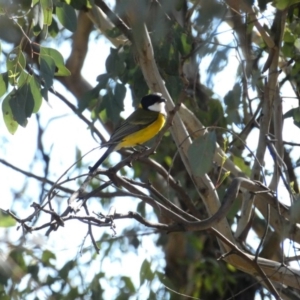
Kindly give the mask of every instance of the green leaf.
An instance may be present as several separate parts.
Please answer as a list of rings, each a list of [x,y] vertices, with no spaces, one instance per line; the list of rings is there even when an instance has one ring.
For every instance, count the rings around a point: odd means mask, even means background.
[[[125,284],[126,289],[128,290],[130,294],[134,294],[136,291],[135,287],[130,277],[126,276],[122,276],[121,279]]]
[[[250,177],[251,173],[251,171],[250,166],[246,164],[244,159],[240,157],[234,155],[232,158],[233,161],[236,166],[241,169],[241,171],[249,177]]]
[[[293,108],[286,112],[283,116],[284,119],[288,118],[293,117],[294,123],[294,125],[300,128],[300,109],[298,106],[297,108]]]
[[[29,111],[27,115],[28,115],[29,117],[32,112],[37,113],[40,108],[42,101],[41,87],[35,76],[33,76],[24,71],[22,71],[19,78],[18,83],[18,88],[21,89],[18,93],[25,96],[25,101],[33,101],[34,105],[33,109],[30,113],[31,108],[29,107],[28,106]],[[30,90],[29,95],[28,92],[23,87],[25,84],[28,89],[29,86]]]
[[[5,4],[4,3],[0,3],[0,16],[3,16],[7,14],[7,10]]]
[[[284,55],[284,56],[288,57],[292,57],[296,54],[295,53],[294,45],[290,43],[284,42],[283,46],[282,46],[281,50]]]
[[[295,48],[299,51],[300,49],[300,38],[297,38],[294,43]]]
[[[206,113],[207,121],[206,126],[208,126],[211,124],[213,124],[217,126],[226,127],[227,125],[224,114],[223,106],[219,100],[211,99],[210,99],[207,104],[208,104],[208,111],[202,113]],[[201,107],[201,103],[199,103],[200,108]],[[197,100],[199,101],[200,100],[201,102],[201,99]],[[202,114],[198,114],[201,115],[202,118]]]
[[[8,82],[8,73],[6,72],[1,74],[0,75],[0,97],[1,97],[7,92]]]
[[[146,218],[146,203],[142,201],[137,205],[137,211],[142,217]],[[142,174],[139,175],[142,176]]]
[[[125,65],[123,59],[119,56],[118,49],[111,48],[110,50],[110,54],[107,58],[105,63],[107,72],[111,77],[116,77],[120,76],[124,73],[125,67]]]
[[[191,167],[194,174],[198,176],[202,176],[209,172],[213,165],[213,159],[215,151],[216,145],[216,135],[214,131],[206,134],[194,140],[192,144],[188,150],[188,156]]]
[[[17,79],[20,75],[21,73],[24,69],[26,65],[26,60],[24,55],[20,47],[16,47],[9,53],[7,58],[6,63],[8,74],[8,76],[10,84],[14,85],[17,83]]]
[[[192,41],[190,37],[186,34],[182,34],[181,39],[184,52],[182,52],[186,55],[190,53],[192,49]]]
[[[105,73],[103,74],[101,74],[97,76],[96,80],[98,81],[99,85],[101,85],[101,89],[106,87],[108,81],[110,77],[109,74]]]
[[[283,119],[284,119],[288,118],[293,117],[294,113],[294,110],[299,110],[299,108],[293,108],[288,111],[283,115]]]
[[[166,86],[170,94],[173,99],[178,99],[179,95],[181,92],[183,88],[183,84],[181,78],[178,76],[167,76],[166,79]]]
[[[56,14],[60,22],[64,27],[72,32],[75,32],[77,27],[77,19],[75,11],[73,7],[65,3],[61,2],[62,3],[57,3],[56,10]]]
[[[44,266],[54,266],[54,264],[50,261],[52,260],[56,260],[56,257],[54,253],[48,250],[44,250],[41,258],[41,262],[42,262]]]
[[[134,93],[138,99],[140,99],[146,94],[148,94],[149,90],[142,73],[140,69],[141,68],[136,67],[136,68],[132,70],[130,76],[131,76],[131,80],[130,78],[129,83],[133,88]]]
[[[146,280],[152,281],[154,277],[154,274],[151,269],[151,266],[147,259],[145,259],[142,264],[141,266],[140,273],[140,285],[142,285],[145,281]]]
[[[123,111],[123,108],[116,104],[116,100],[114,96],[110,91],[109,93],[108,93],[102,97],[102,102],[100,107],[100,111],[104,109],[106,109],[107,117],[109,119],[115,124],[119,123],[120,119],[120,112]]]
[[[52,23],[52,18],[53,4],[52,0],[40,0],[40,2],[43,12],[44,20],[44,24],[48,26]]]
[[[13,260],[20,269],[24,272],[26,272],[27,268],[27,266],[25,262],[24,257],[23,258],[24,253],[23,249],[19,248],[17,248],[10,252],[9,257],[9,258]]]
[[[176,36],[179,34],[175,35],[176,39],[173,43],[164,43],[160,46],[158,51],[159,55],[157,59],[158,59],[159,65],[164,68],[163,69],[165,73],[171,76],[178,76],[179,65],[180,63],[178,59],[178,58],[180,50],[180,47],[183,52],[180,36]]]
[[[33,34],[36,36],[38,36],[41,32],[42,31],[38,25],[34,25],[36,26],[33,26]]]
[[[127,92],[125,85],[118,83],[117,82],[114,88],[114,97],[117,104],[123,110],[124,107],[123,102],[125,98],[126,94],[126,90]]]
[[[28,270],[27,270],[30,275],[31,273],[32,278],[36,280],[39,280],[38,276],[39,270],[39,266],[36,264],[32,264],[28,266]]]
[[[266,9],[267,5],[267,3],[272,2],[272,0],[258,0],[258,2],[259,8],[263,11]]]
[[[106,74],[102,74],[97,77],[98,84],[91,90],[85,93],[81,99],[80,99],[78,108],[80,112],[81,112],[88,107],[92,106],[93,104],[93,102],[97,102],[99,98],[99,94],[101,90],[106,88],[109,79],[109,75],[105,73]],[[93,107],[90,108],[93,109]]]
[[[185,0],[179,0],[175,2],[175,7],[176,11],[180,11],[186,8],[185,7],[186,3]]]
[[[284,10],[290,6],[292,5],[300,2],[300,0],[274,0],[274,3],[277,9],[278,8],[280,10]]]
[[[56,20],[54,19],[53,19],[51,24],[48,28],[48,32],[51,37],[54,38],[56,37],[59,32],[59,28]]]
[[[69,299],[80,299],[81,297],[81,300],[83,295],[80,292],[79,294],[78,287],[71,287],[69,291],[66,295],[66,298]],[[98,295],[102,295],[102,293],[99,294],[98,292]]]
[[[295,122],[300,122],[300,112],[299,107],[297,110],[296,108],[293,112],[293,117]]]
[[[48,89],[44,88],[41,88],[41,93],[43,98],[47,101],[48,101]]]
[[[103,293],[103,289],[101,287],[100,281],[101,277],[104,277],[103,274],[99,276],[99,274],[97,274],[93,279],[90,285],[90,289],[92,293],[92,295],[91,299],[97,299],[97,294],[98,296],[101,295]]]
[[[13,114],[14,120],[15,120],[19,123],[18,124],[24,127],[27,125],[27,118],[30,117],[33,111],[34,105],[34,100],[33,96],[31,92],[30,85],[26,82],[22,87],[17,90],[14,90],[14,93],[13,93],[9,103],[10,106]]]
[[[230,91],[225,95],[224,99],[224,103],[227,105],[228,109],[237,109],[239,106],[242,92],[241,87],[239,83],[236,83],[231,91]]]
[[[10,215],[2,211],[0,211],[0,227],[6,228],[15,226],[16,224],[16,220],[10,216]]]
[[[34,31],[36,35],[43,29],[44,21],[44,15],[42,7],[40,3],[38,3],[34,5],[32,9],[33,15],[33,25],[35,28],[35,30]]]
[[[241,123],[241,119],[238,110],[240,103],[242,92],[241,87],[239,83],[236,83],[231,91],[228,92],[224,98],[224,102],[227,106],[225,111],[227,114],[228,123],[232,123],[239,124]]]
[[[94,4],[94,0],[65,0],[66,3],[72,5],[73,8],[77,10],[83,10],[90,9],[92,8],[92,4]]]
[[[71,260],[72,261],[68,261],[61,269],[58,273],[61,278],[63,279],[67,279],[69,272],[75,267],[76,263],[75,261]]]
[[[37,80],[34,76],[32,76],[29,82],[30,88],[33,98],[34,102],[33,113],[37,113],[39,110],[41,106],[42,102],[42,96],[41,89],[40,85]]]
[[[178,25],[177,24],[174,28],[174,39],[173,46],[174,44],[174,49],[178,50],[183,56],[187,55],[191,52],[192,48],[192,39],[184,32],[182,27]]]
[[[11,134],[14,134],[16,131],[18,127],[18,123],[15,120],[9,103],[12,97],[12,95],[14,91],[12,91],[12,92],[8,94],[6,98],[3,100],[2,104],[2,108],[3,118],[6,126],[8,130]]]
[[[106,33],[108,37],[112,38],[116,38],[120,36],[121,34],[122,36],[122,34],[121,30],[117,27],[114,27],[111,29],[106,30]]]
[[[85,93],[81,99],[79,100],[79,104],[78,106],[79,112],[83,112],[86,108],[90,106],[90,102],[91,104],[94,100],[98,100],[99,97],[99,93],[101,89],[101,84],[98,84],[91,90]]]
[[[56,276],[54,277],[50,275],[48,275],[45,282],[46,285],[50,286],[55,283],[59,280]]]
[[[299,195],[296,195],[296,199],[291,206],[290,211],[290,220],[292,224],[294,224],[299,223],[300,219],[300,202]]]
[[[42,31],[46,30],[47,32],[47,27],[44,28],[44,10],[42,6],[40,1],[33,1],[32,5],[33,5],[32,11],[33,19],[32,17],[33,23],[33,34],[36,36],[38,36],[41,32]],[[48,14],[45,16],[48,17]]]
[[[70,72],[65,66],[63,57],[60,52],[55,49],[46,47],[41,47],[40,50],[40,55],[47,56],[48,56],[52,59],[53,59],[55,65],[57,69],[55,73],[53,73],[57,76],[68,76],[71,74]]]
[[[29,75],[24,69],[20,74],[17,84],[18,89],[19,88],[27,82],[28,82],[28,78],[32,75]]]
[[[284,34],[283,37],[283,41],[287,43],[291,43],[290,44],[294,43],[295,39],[295,35],[289,30],[291,29],[285,28]]]
[[[53,81],[55,70],[55,63],[53,58],[48,55],[46,55],[40,54],[39,58],[40,68],[40,75],[42,80],[44,80],[44,84],[47,91],[48,90],[52,87]]]

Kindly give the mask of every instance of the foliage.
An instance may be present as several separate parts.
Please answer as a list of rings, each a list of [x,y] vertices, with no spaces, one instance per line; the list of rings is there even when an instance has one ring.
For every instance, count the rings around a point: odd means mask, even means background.
[[[296,245],[300,240],[298,217],[299,196],[296,149],[300,144],[287,133],[298,132],[300,125],[299,111],[300,27],[298,20],[300,7],[299,1],[278,0],[270,1],[211,1],[165,0],[157,1],[135,0],[125,1],[77,0],[0,1],[1,72],[0,77],[0,93],[4,123],[9,134],[23,134],[19,127],[27,127],[35,113],[38,126],[37,153],[42,154],[43,176],[38,176],[34,168],[28,171],[0,157],[0,163],[27,179],[21,191],[12,190],[13,201],[10,210],[1,209],[0,222],[4,246],[0,253],[0,299],[113,299],[184,299],[188,296],[204,299],[254,299],[259,293],[262,298],[299,297],[299,268],[290,262],[298,262],[299,254]],[[44,135],[49,129],[39,121],[43,116],[42,106],[54,98],[65,104],[97,140],[104,142],[103,130],[110,132],[120,123],[125,99],[130,95],[136,107],[143,95],[158,91],[166,98],[169,117],[163,134],[148,144],[152,147],[138,151],[121,150],[122,160],[118,163],[109,159],[95,174],[87,175],[88,167],[82,154],[83,148],[74,149],[77,159],[74,169],[67,168],[61,177],[51,163],[51,152],[46,150]],[[58,234],[74,223],[86,232],[77,257],[62,261],[56,251],[47,246],[48,238]],[[82,74],[85,59],[89,56],[88,48],[95,36],[109,44],[109,54],[104,58],[99,47],[89,70],[101,59],[106,70],[99,73],[93,87]],[[152,240],[156,251],[150,251],[126,273],[121,264],[133,253],[138,257],[144,249],[143,242]],[[129,198],[140,202],[126,212],[120,213],[120,199],[129,206]],[[29,235],[41,231],[47,236],[41,244],[33,243]],[[39,191],[31,192],[26,184],[31,180],[39,182]],[[17,227],[22,232],[17,242],[12,234]],[[125,218],[130,223],[119,233],[120,224]],[[62,45],[67,42],[71,48],[68,57]],[[67,99],[69,92],[77,99],[76,105]],[[284,246],[287,242],[293,247],[293,254]],[[57,91],[61,84],[66,88],[64,94]],[[112,274],[107,262],[117,268]],[[78,240],[77,233],[74,229],[72,238]],[[283,190],[287,199],[279,198]],[[116,238],[107,237],[107,230]],[[21,198],[23,207],[16,205]],[[56,138],[62,134],[56,130]]]

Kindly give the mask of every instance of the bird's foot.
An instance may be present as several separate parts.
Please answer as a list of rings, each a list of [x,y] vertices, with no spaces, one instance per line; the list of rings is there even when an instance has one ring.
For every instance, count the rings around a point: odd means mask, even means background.
[[[140,144],[139,143],[136,147],[138,148],[132,148],[135,153],[144,153],[142,152],[149,150],[147,149],[151,149],[150,148],[144,145]]]

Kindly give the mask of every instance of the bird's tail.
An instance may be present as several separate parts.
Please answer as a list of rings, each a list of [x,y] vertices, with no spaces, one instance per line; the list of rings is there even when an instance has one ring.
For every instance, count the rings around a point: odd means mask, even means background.
[[[106,151],[94,165],[94,166],[90,168],[89,173],[90,174],[92,174],[104,161],[110,154],[111,153],[115,150],[115,145],[112,145],[108,147]]]

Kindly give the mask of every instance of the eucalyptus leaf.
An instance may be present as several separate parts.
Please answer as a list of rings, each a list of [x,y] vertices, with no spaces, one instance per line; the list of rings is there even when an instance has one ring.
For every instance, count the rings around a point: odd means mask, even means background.
[[[3,101],[2,104],[2,110],[4,122],[8,130],[11,134],[14,134],[16,131],[18,127],[18,123],[14,118],[11,107],[10,106],[10,101],[12,98],[15,91],[13,91],[9,93]]]
[[[213,131],[206,134],[195,139],[191,145],[188,150],[188,156],[189,160],[192,170],[195,175],[202,176],[207,173],[212,169],[213,163],[213,159],[216,147],[216,135],[214,131]]]
[[[56,6],[56,14],[60,22],[64,27],[72,32],[75,32],[77,27],[77,18],[76,13],[73,7],[63,2]]]
[[[1,74],[0,75],[0,97],[1,97],[7,92],[8,84],[8,73],[6,72]]]

